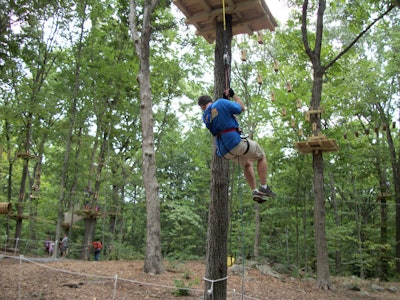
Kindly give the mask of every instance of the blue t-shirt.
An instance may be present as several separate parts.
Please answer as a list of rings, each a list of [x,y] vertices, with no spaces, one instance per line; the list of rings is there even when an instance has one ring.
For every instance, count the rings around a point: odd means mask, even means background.
[[[240,143],[241,139],[240,134],[237,130],[229,130],[234,128],[238,129],[239,125],[235,116],[235,114],[240,114],[242,111],[240,104],[235,102],[224,99],[219,99],[208,106],[203,115],[203,121],[208,129],[209,129],[213,136],[216,136],[217,149],[217,153],[219,156],[223,156]]]

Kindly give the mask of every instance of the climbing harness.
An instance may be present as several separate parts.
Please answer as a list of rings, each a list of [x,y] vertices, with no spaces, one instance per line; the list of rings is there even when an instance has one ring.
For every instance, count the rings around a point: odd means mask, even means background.
[[[221,141],[221,143],[227,151],[228,153],[237,157],[242,156],[240,155],[234,154],[230,152],[223,141],[222,136],[223,134],[236,131],[240,133],[241,139],[241,140],[245,140],[247,144],[247,147],[245,151],[242,155],[244,155],[248,153],[250,146],[250,144],[246,136],[243,135],[241,130],[239,129],[241,128],[229,128],[217,133],[216,138]]]
[[[221,131],[217,133],[217,136],[220,137],[224,134],[230,132],[239,131],[238,128],[228,128],[230,129],[226,129]]]

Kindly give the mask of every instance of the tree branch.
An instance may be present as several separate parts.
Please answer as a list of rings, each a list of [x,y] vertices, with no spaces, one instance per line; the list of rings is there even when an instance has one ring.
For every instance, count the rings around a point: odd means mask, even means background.
[[[320,57],[321,49],[322,45],[323,27],[323,21],[324,13],[326,6],[326,0],[319,0],[318,10],[317,15],[316,37],[316,39],[314,53],[316,57]]]
[[[303,44],[304,44],[305,50],[310,59],[313,60],[313,53],[311,50],[308,39],[307,30],[307,14],[308,4],[308,0],[306,0],[303,2],[302,13],[302,24],[301,28]]]
[[[363,31],[359,33],[357,37],[345,48],[331,61],[326,65],[323,67],[325,71],[329,69],[335,62],[350,50],[352,46],[357,43],[357,41],[367,33],[372,26],[380,20],[392,10],[396,6],[392,3],[387,10],[375,19],[374,19],[372,23],[367,26]]]
[[[140,41],[140,39],[137,26],[136,23],[136,5],[135,0],[130,0],[129,3],[130,8],[129,17],[129,27],[132,35],[136,50],[137,55],[140,56],[140,52],[141,52],[139,43]]]

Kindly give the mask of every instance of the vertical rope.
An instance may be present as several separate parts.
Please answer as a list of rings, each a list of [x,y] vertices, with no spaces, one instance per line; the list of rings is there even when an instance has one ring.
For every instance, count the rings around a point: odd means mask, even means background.
[[[242,275],[241,290],[242,300],[244,299],[244,270],[245,266],[244,241],[244,230],[243,211],[243,203],[242,190],[242,186],[238,179],[239,187],[240,206],[241,224],[241,236],[242,256]],[[241,171],[239,161],[239,157],[238,160],[238,177],[240,177],[240,173]]]
[[[222,0],[223,10],[223,27],[225,31],[226,29],[226,19],[225,14],[226,16],[225,9],[225,0]]]

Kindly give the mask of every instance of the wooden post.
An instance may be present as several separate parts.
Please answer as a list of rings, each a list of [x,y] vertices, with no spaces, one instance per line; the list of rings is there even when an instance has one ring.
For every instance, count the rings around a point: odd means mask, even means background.
[[[213,151],[211,190],[207,236],[206,269],[204,287],[205,285],[204,300],[226,299],[227,289],[227,253],[229,218],[229,161],[217,155],[214,146]],[[232,27],[232,15],[226,15],[226,29],[224,30],[223,22],[217,22],[216,27],[216,36],[214,78],[215,82],[214,95],[214,99],[220,98],[225,88],[225,78],[224,51],[228,51],[229,59],[231,55]]]

